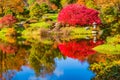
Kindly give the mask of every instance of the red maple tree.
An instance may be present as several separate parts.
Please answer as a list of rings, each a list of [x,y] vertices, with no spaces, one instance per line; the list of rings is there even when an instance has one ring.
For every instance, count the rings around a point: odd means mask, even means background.
[[[98,15],[99,15],[99,12],[93,9],[90,9],[85,6],[76,4],[71,4],[67,6],[62,9],[58,15],[58,21],[65,24],[76,25],[81,25],[82,26],[94,24],[92,23],[95,22],[98,24],[101,24],[101,21]]]
[[[17,20],[13,15],[9,14],[5,16],[0,19],[0,28],[1,28],[5,25],[9,26],[15,23]]]

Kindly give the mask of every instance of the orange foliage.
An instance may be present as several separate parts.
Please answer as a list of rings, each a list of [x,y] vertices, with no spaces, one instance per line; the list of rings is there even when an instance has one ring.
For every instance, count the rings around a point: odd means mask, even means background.
[[[24,48],[20,48],[16,54],[15,57],[8,61],[7,65],[9,65],[9,68],[12,69],[20,70],[22,65],[24,65],[28,62],[26,62],[27,54],[25,49]],[[12,64],[12,65],[11,66],[11,64]]]
[[[96,53],[96,54],[89,56],[88,59],[87,59],[90,64],[97,63],[103,63],[107,61],[108,59],[109,61],[118,60],[120,57],[120,55],[115,54],[115,55],[108,54],[104,54]]]
[[[12,0],[12,3],[11,0],[3,0],[2,3],[1,7],[2,6],[4,10],[5,11],[9,9],[15,12],[23,12],[24,10],[24,5],[25,7],[24,0]]]
[[[6,37],[6,41],[10,43],[15,43],[17,41],[16,38],[16,31],[13,27],[11,28],[7,28],[7,31],[5,35]]]
[[[85,5],[85,0],[78,0],[77,3],[77,4],[84,5]]]
[[[25,49],[20,47],[19,50],[18,49],[15,55],[13,54],[14,55],[4,54],[2,54],[7,56],[5,57],[4,57],[2,61],[4,64],[2,64],[2,65],[5,71],[6,70],[11,69],[11,70],[15,69],[13,70],[20,70],[22,65],[28,64],[27,63],[26,59],[28,56]],[[17,45],[16,47],[18,47]]]
[[[51,4],[51,7],[53,10],[57,10],[58,8],[55,4]]]

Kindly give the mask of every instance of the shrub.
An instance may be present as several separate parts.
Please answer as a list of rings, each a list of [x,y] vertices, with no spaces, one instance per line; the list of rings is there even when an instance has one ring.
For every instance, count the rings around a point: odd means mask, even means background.
[[[38,17],[38,18],[42,16],[40,8],[40,5],[38,3],[34,3],[31,7],[30,5],[30,16],[33,17]]]
[[[79,25],[83,26],[86,25],[90,25],[94,23],[92,22],[97,22],[95,23],[100,24],[101,22],[100,18],[98,16],[99,12],[98,14],[98,11],[91,9],[88,8],[82,5],[72,4],[71,4],[67,6],[61,10],[58,16],[58,21],[65,24],[75,25]]]
[[[49,12],[49,8],[47,4],[43,3],[39,5],[38,3],[34,3],[30,8],[30,16],[32,17],[39,18],[44,14]]]

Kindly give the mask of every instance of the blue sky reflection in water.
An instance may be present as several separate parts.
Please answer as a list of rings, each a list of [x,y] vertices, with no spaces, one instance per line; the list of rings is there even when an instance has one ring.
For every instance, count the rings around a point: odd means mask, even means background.
[[[26,66],[23,66],[21,67],[22,71],[17,72],[13,78],[11,79],[14,80],[91,80],[95,75],[93,72],[88,69],[89,65],[89,63],[87,61],[81,62],[76,59],[69,58],[63,59],[57,59],[56,57],[55,61],[56,63],[56,67],[54,71],[53,70],[53,74],[50,75],[46,74],[45,77],[36,77],[35,74],[34,70]]]

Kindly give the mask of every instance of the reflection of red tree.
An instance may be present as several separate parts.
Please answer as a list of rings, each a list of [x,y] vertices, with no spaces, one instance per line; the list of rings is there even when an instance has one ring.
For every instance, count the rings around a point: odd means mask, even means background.
[[[10,54],[11,53],[15,53],[17,51],[17,47],[12,45],[0,44],[0,50],[4,53]]]
[[[61,52],[64,56],[67,56],[72,58],[76,58],[80,60],[83,60],[88,56],[95,53],[96,52],[92,50],[92,48],[103,43],[103,41],[102,40],[98,41],[96,42],[98,43],[93,43],[93,41],[84,41],[86,40],[78,42],[74,41],[71,41],[66,43],[62,43],[58,45],[59,48]]]

